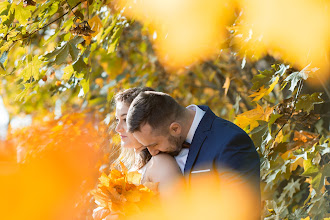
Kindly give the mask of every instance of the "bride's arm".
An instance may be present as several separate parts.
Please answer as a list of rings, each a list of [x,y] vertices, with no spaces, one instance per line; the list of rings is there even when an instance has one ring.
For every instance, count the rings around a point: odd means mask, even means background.
[[[169,187],[177,181],[178,181],[181,176],[182,178],[182,174],[180,169],[175,159],[171,156],[167,154],[162,153],[155,156],[153,156],[147,165],[144,181],[144,182],[148,181],[153,182],[159,182],[158,189],[161,194]]]

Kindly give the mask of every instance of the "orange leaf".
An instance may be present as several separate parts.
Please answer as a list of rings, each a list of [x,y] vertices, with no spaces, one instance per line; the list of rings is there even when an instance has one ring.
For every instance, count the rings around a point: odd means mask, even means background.
[[[127,175],[127,181],[130,183],[136,184],[136,185],[140,184],[142,175],[139,172],[135,171],[133,172],[129,172]]]
[[[100,31],[103,26],[102,22],[98,16],[99,15],[97,15],[92,18],[88,20],[88,23],[91,28],[92,31],[95,31],[88,36],[83,36],[83,37],[85,40],[87,45],[90,44],[92,38],[96,36]]]
[[[109,187],[110,179],[105,173],[102,173],[101,177],[99,179],[100,183],[105,186],[108,187]]]
[[[230,80],[228,76],[227,76],[224,84],[223,87],[225,90],[225,95],[226,97],[230,84]]]

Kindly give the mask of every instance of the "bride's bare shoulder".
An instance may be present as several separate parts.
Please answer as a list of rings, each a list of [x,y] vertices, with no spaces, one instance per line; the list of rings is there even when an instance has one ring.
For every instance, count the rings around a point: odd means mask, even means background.
[[[157,161],[171,160],[175,161],[174,157],[166,153],[160,153],[156,155],[151,158],[155,161]]]
[[[152,157],[150,161],[150,169],[158,171],[163,169],[165,168],[169,170],[173,169],[177,169],[178,167],[178,166],[174,157],[168,154],[164,153],[160,153]]]

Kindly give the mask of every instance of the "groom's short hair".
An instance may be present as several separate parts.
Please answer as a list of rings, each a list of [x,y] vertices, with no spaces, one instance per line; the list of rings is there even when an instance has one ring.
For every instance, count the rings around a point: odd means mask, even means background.
[[[176,120],[180,119],[184,115],[185,108],[176,102],[172,97],[167,94],[159,92],[149,91],[141,92],[133,101],[130,107],[128,112],[127,119],[128,131],[132,133],[140,130],[142,125],[148,124],[154,129],[158,131],[165,131],[164,129],[169,125]]]

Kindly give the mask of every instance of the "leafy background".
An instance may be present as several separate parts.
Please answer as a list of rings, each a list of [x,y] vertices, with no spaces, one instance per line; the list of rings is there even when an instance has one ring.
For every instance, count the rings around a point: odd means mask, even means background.
[[[125,16],[116,1],[106,0],[99,1],[93,0],[84,1],[76,0],[19,0],[0,2],[0,68],[1,80],[0,94],[11,117],[26,115],[32,115],[33,121],[30,127],[17,130],[10,130],[6,141],[1,141],[1,158],[4,162],[1,166],[1,178],[7,179],[1,186],[2,190],[12,189],[11,181],[17,174],[17,165],[27,176],[34,163],[36,158],[51,157],[47,151],[62,152],[59,146],[69,146],[70,152],[76,152],[73,144],[58,144],[75,137],[75,132],[89,134],[96,138],[96,146],[92,146],[86,151],[96,156],[86,159],[85,154],[79,155],[89,161],[88,174],[67,185],[73,188],[80,186],[82,196],[73,198],[72,204],[76,205],[71,214],[79,219],[91,219],[91,211],[95,206],[88,191],[94,187],[100,172],[106,170],[111,162],[116,158],[119,140],[113,131],[114,108],[112,100],[116,92],[135,86],[148,86],[170,94],[184,106],[192,103],[209,105],[218,116],[234,122],[249,133],[257,147],[261,160],[262,215],[263,219],[322,219],[330,217],[329,190],[330,175],[329,154],[329,100],[330,96],[328,79],[318,80],[318,69],[310,65],[303,68],[293,65],[271,47],[265,54],[250,45],[241,46],[240,42],[250,37],[239,32],[244,24],[237,12],[227,27],[226,39],[221,43],[215,56],[208,57],[197,63],[173,69],[163,63],[155,51],[154,38],[154,29],[146,23]],[[25,210],[23,202],[13,206],[2,205],[15,214],[15,210]],[[44,209],[39,217],[50,218],[53,209]],[[25,217],[38,218],[33,211],[27,211]],[[77,171],[78,161],[74,161],[71,175]],[[38,188],[29,188],[29,179],[23,179],[27,190]],[[40,194],[54,188],[44,189],[39,186]],[[107,144],[101,141],[109,138]],[[14,197],[19,197],[19,193],[14,193]],[[35,173],[42,174],[43,169]],[[308,83],[312,78],[314,84]],[[92,121],[88,126],[83,124]],[[314,86],[316,80],[319,86]],[[17,214],[17,218],[23,217]]]

